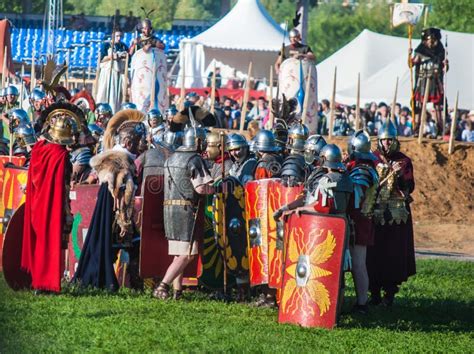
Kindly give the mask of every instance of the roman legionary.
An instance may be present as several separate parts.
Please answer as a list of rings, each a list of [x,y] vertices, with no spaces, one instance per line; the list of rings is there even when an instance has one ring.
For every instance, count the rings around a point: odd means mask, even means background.
[[[354,311],[364,314],[368,312],[367,298],[368,294],[369,281],[366,264],[366,260],[367,246],[374,244],[374,231],[372,219],[378,184],[378,175],[376,171],[374,162],[375,156],[371,151],[371,143],[369,135],[362,130],[358,130],[349,140],[348,149],[349,155],[346,166],[354,186],[353,203],[351,202],[348,213],[353,225],[349,247],[352,259],[352,265],[351,270],[354,281],[357,299],[357,303],[353,307]]]
[[[45,107],[45,100],[46,96],[44,92],[37,88],[32,90],[32,91],[29,97],[30,106],[27,112],[31,123],[34,125],[35,131],[40,132],[42,128],[39,126],[38,121],[41,116],[41,114]]]
[[[321,160],[319,156],[322,149],[327,144],[324,138],[320,135],[310,135],[306,141],[304,147],[304,158],[306,163],[311,171],[311,172],[320,165]]]
[[[255,179],[273,178],[279,176],[283,160],[282,156],[278,153],[280,149],[276,146],[275,138],[272,132],[268,130],[260,130],[257,134],[253,141],[254,143],[253,147],[256,153],[258,160],[255,172]]]
[[[275,64],[276,71],[279,72],[280,66],[285,59],[290,58],[302,59],[311,60],[315,60],[315,56],[310,47],[306,45],[301,42],[301,35],[297,29],[292,29],[289,33],[290,45],[284,47],[284,51],[282,54],[280,50],[279,56]]]
[[[31,153],[33,147],[37,141],[36,135],[34,129],[30,123],[25,122],[21,122],[14,132],[15,139],[14,152],[13,150],[14,156],[23,156],[26,160],[23,167],[28,168],[30,163]]]
[[[419,46],[415,49],[415,55],[411,59],[412,63],[415,67],[415,86],[414,90],[415,110],[417,114],[420,114],[422,108],[427,82],[430,81],[428,97],[428,102],[432,102],[435,106],[436,114],[435,120],[437,123],[439,133],[443,129],[442,124],[443,120],[441,114],[444,95],[443,80],[444,82],[444,71],[448,69],[448,61],[446,60],[444,47],[441,41],[441,33],[439,29],[435,28],[429,28],[422,31],[422,41]]]
[[[117,290],[119,286],[113,266],[116,260],[119,249],[129,254],[130,262],[129,269],[131,288],[141,289],[143,284],[138,275],[139,238],[134,219],[134,198],[138,183],[134,161],[138,153],[140,143],[145,136],[144,115],[140,112],[133,110],[126,110],[118,113],[110,121],[104,137],[104,152],[92,158],[90,163],[96,174],[100,184],[97,200],[79,262],[73,281],[79,282],[80,286],[102,288],[111,291]]]
[[[162,282],[154,289],[153,296],[159,299],[168,299],[170,295],[170,285],[174,282],[175,296],[179,298],[181,290],[181,282],[184,271],[198,253],[198,241],[195,234],[195,229],[202,194],[208,194],[212,190],[210,186],[213,182],[211,175],[201,154],[205,149],[206,140],[204,129],[196,126],[194,121],[193,126],[186,129],[184,133],[183,145],[176,150],[165,163],[164,218],[167,222],[165,224],[165,231],[169,246],[169,255],[174,256],[174,260],[168,268]]]
[[[112,34],[112,40],[103,44],[101,50],[101,56],[100,71],[98,83],[98,88],[96,102],[107,103],[111,106],[114,113],[119,112],[123,99],[123,89],[124,75],[126,75],[128,70],[125,66],[125,61],[128,48],[121,40],[122,32],[116,28]]]
[[[397,130],[392,122],[388,121],[379,132],[378,137],[376,168],[380,179],[379,188],[374,210],[375,236],[374,245],[369,247],[367,253],[367,264],[372,304],[377,305],[383,302],[387,306],[391,306],[398,291],[400,284],[416,273],[413,229],[410,205],[412,199],[410,195],[414,191],[415,184],[411,159],[399,151],[400,144],[397,138]],[[385,293],[383,299],[381,295],[382,289]]]
[[[304,154],[305,142],[309,135],[308,128],[303,124],[297,123],[291,127],[288,132],[288,140],[287,147],[289,154],[284,160],[282,166],[280,174],[284,185],[291,187],[295,186],[304,182],[309,175],[310,171],[305,162]]]
[[[69,205],[69,184],[72,168],[69,159],[69,154],[67,146],[74,143],[74,139],[80,120],[73,105],[60,103],[52,105],[42,113],[46,115],[45,120],[49,127],[44,135],[45,139],[36,143],[32,151],[28,176],[23,238],[21,265],[32,276],[32,288],[39,291],[60,292],[61,288],[61,275],[64,268],[64,259],[62,250],[67,248],[67,238],[72,228],[72,217]]]
[[[249,181],[254,180],[255,169],[258,161],[254,158],[250,152],[248,143],[244,136],[235,133],[229,135],[226,144],[226,148],[229,153],[233,163],[229,171],[229,175],[236,177],[243,186]]]

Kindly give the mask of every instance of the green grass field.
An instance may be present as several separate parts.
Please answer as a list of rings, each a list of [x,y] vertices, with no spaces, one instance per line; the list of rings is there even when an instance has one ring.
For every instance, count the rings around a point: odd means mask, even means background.
[[[69,292],[59,296],[36,296],[29,292],[12,292],[0,276],[0,353],[88,351],[99,352],[214,352],[219,351],[248,352],[345,352],[349,351],[366,352],[474,352],[474,263],[436,260],[419,260],[418,265],[418,274],[404,284],[393,308],[375,307],[367,316],[347,314],[342,317],[339,327],[333,330],[307,329],[295,326],[277,324],[277,310],[255,308],[248,305],[230,304],[206,300],[203,295],[188,293],[183,301],[160,301],[152,299],[149,294],[137,294],[124,290],[115,295],[93,294],[76,296]],[[346,275],[349,288],[345,309],[349,310],[354,298],[351,276]]]

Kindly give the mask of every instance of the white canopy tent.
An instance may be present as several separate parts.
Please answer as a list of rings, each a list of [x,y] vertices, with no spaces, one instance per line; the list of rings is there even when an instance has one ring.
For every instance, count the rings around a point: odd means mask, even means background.
[[[335,53],[317,65],[318,77],[318,98],[323,99],[328,99],[332,96],[334,68],[337,67],[336,101],[347,104],[355,104],[357,88],[357,74],[361,75],[361,91],[360,96],[361,104],[384,101],[389,104],[393,101],[396,78],[399,78],[397,102],[408,106],[410,102],[410,74],[408,64],[408,39],[375,33],[365,29],[352,41]],[[459,108],[474,109],[474,34],[461,33],[442,30],[442,42],[445,43],[445,36],[448,35],[448,50],[449,70],[447,76],[447,95],[448,103],[453,107],[457,91],[459,90]],[[413,50],[417,47],[420,41],[413,39]]]
[[[222,70],[222,77],[232,76],[232,69],[236,69],[240,74],[247,73],[249,63],[252,62],[252,76],[258,78],[268,77],[270,66],[274,64],[282,44],[284,33],[283,29],[271,18],[259,0],[239,0],[229,13],[213,26],[207,30],[193,38],[181,41],[180,46],[180,70],[178,75],[177,86],[181,83],[184,67],[186,87],[204,87],[206,83],[206,77],[213,59],[220,65],[224,64],[227,70]]]

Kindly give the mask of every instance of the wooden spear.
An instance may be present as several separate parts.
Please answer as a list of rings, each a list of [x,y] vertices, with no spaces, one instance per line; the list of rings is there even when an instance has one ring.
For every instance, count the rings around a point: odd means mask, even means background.
[[[240,132],[243,132],[247,111],[247,105],[249,97],[250,91],[250,83],[252,67],[252,62],[250,62],[249,65],[247,78],[246,85],[244,93],[244,97],[242,105],[241,117],[240,124]]]
[[[311,64],[308,64],[307,74],[306,81],[305,90],[305,94],[303,104],[302,117],[301,117],[303,125],[304,124],[306,124],[307,114],[309,102],[310,94],[310,90],[311,70]]]
[[[360,71],[358,74],[357,86],[356,107],[356,108],[355,129],[358,130],[360,129],[361,116],[360,115]]]
[[[335,117],[335,104],[336,90],[337,70],[337,65],[334,70],[333,88],[331,100],[331,104],[330,121],[328,122],[329,130],[329,138],[332,138],[333,134],[334,125]]]
[[[215,105],[216,87],[216,62],[214,61],[212,78],[211,83],[211,94],[210,111],[213,115],[215,111]]]
[[[450,135],[448,153],[451,154],[452,154],[454,149],[454,138],[456,127],[457,113],[458,109],[458,105],[459,91],[457,91],[456,99],[455,104],[453,116],[451,124],[451,128]]]
[[[269,87],[269,93],[268,98],[269,106],[269,129],[273,129],[274,123],[274,113],[272,108],[273,94],[273,65],[270,66]]]
[[[24,69],[24,64],[23,62],[21,67],[20,82],[20,92],[19,105],[20,109],[23,109],[23,105],[24,87],[24,75],[25,67]]]
[[[413,64],[411,56],[412,50],[412,39],[413,25],[409,25],[408,27],[409,45],[409,49],[408,60],[410,72],[410,81],[411,101],[410,100],[411,107],[411,112],[414,125],[416,124],[415,109],[414,88],[413,68]]]
[[[122,90],[123,88],[123,94],[122,92],[124,102],[129,102],[128,92],[129,78],[129,70],[128,72],[129,60],[130,56],[129,55],[127,51],[125,59],[124,76],[124,80]]]
[[[430,80],[427,80],[426,83],[425,92],[420,120],[419,129],[418,143],[421,144],[423,135],[425,121],[426,119],[426,107],[428,99],[430,84]]]
[[[391,109],[391,119],[395,126],[396,126],[395,111],[396,102],[397,98],[398,88],[398,83],[399,79],[397,75],[395,88],[394,95],[394,96]]]
[[[97,62],[96,72],[96,76],[93,85],[93,95],[95,100],[97,101],[98,87],[98,83],[100,75],[101,67],[100,69],[101,57],[100,50],[99,50]]]
[[[35,57],[35,52],[33,52],[31,65],[30,76],[30,91],[32,91],[36,86],[36,76]]]

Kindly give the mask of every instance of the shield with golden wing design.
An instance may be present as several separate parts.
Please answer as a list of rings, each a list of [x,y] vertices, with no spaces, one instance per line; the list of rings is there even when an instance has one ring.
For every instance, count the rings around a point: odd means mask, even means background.
[[[269,218],[268,197],[269,185],[272,183],[273,179],[261,179],[247,182],[245,186],[245,207],[247,227],[247,231],[249,266],[250,285],[255,286],[264,284],[268,284],[269,280],[268,237]]]
[[[283,220],[275,221],[273,217],[273,213],[283,206],[295,201],[303,192],[303,184],[293,187],[289,187],[282,184],[280,179],[275,179],[269,184],[268,197],[269,201],[268,206],[268,219],[269,223],[268,232],[268,247],[269,269],[269,287],[274,288],[280,288],[283,274],[283,254],[284,232],[284,227]]]
[[[333,328],[336,322],[340,285],[343,274],[342,270],[347,220],[343,217],[319,214],[311,212],[301,212],[296,211],[287,219],[287,237],[285,263],[282,288],[282,293],[279,311],[279,322],[298,324],[305,327],[316,327]]]

